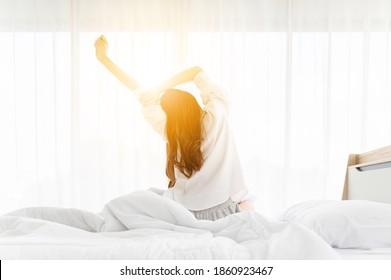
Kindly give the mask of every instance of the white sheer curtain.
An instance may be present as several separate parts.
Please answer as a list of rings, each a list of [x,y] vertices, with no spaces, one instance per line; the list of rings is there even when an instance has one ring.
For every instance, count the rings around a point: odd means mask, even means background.
[[[0,213],[27,206],[50,206],[75,207],[97,211],[111,198],[134,190],[152,187],[166,188],[164,143],[145,123],[131,94],[95,60],[93,44],[96,37],[102,33],[110,40],[109,55],[125,69],[146,84],[155,83],[188,66],[201,65],[215,81],[227,89],[231,103],[231,120],[250,190],[259,196],[255,206],[261,213],[274,214],[295,202],[311,199],[337,199],[341,197],[345,163],[349,152],[359,152],[391,144],[391,1],[383,0],[112,0],[0,0]]]

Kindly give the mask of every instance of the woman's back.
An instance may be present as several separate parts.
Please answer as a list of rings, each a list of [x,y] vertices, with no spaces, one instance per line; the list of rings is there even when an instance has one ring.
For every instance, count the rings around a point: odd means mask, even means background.
[[[193,81],[200,91],[202,100],[204,104],[205,115],[202,119],[203,135],[201,150],[203,157],[203,164],[200,170],[196,172],[189,178],[175,166],[175,174],[176,182],[174,187],[167,192],[172,193],[172,198],[190,210],[199,210],[209,208],[225,202],[229,199],[239,202],[247,193],[247,189],[245,183],[241,166],[233,138],[228,123],[228,111],[226,98],[222,89],[216,85],[212,83],[204,72],[200,72],[196,76]],[[156,104],[152,106],[143,108],[143,112],[146,119],[160,133],[164,132],[161,128],[166,119],[160,120],[156,119],[164,117],[156,106],[161,107]]]

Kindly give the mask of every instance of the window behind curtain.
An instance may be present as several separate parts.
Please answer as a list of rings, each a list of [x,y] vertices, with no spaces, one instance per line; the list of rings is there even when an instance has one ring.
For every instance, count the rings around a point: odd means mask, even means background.
[[[139,189],[167,186],[164,171],[164,142],[143,120],[138,106],[129,92],[95,60],[93,42],[102,32],[109,40],[109,55],[114,61],[145,84],[156,83],[188,66],[201,65],[214,80],[227,90],[231,103],[231,121],[250,190],[259,196],[255,206],[263,213],[275,213],[295,202],[315,198],[340,199],[347,153],[360,152],[389,144],[391,139],[390,34],[390,3],[386,1],[212,1],[103,1],[30,0],[18,1],[0,1],[0,128],[0,211],[5,212],[20,207],[45,205],[50,206],[77,207],[98,212],[110,198]],[[195,87],[190,84],[183,87],[197,94]]]

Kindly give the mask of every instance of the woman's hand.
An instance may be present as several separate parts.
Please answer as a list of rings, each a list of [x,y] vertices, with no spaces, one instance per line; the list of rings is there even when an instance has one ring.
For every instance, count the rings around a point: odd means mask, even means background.
[[[253,211],[254,209],[254,207],[250,200],[244,200],[246,201],[241,201],[238,205],[240,210],[243,211]]]
[[[108,43],[106,38],[102,35],[95,41],[96,56],[98,60],[102,62],[107,56],[106,57],[106,53],[108,48]]]

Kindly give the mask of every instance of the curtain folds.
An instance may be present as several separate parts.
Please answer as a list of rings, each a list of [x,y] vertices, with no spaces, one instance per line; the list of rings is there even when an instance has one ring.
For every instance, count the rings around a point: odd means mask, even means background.
[[[337,199],[341,197],[347,155],[387,145],[391,143],[391,1],[383,0],[110,0],[0,0],[0,212],[28,206],[50,206],[75,207],[97,211],[111,198],[138,189],[166,186],[164,142],[145,122],[132,95],[95,60],[93,42],[102,33],[109,39],[109,54],[112,59],[146,85],[153,85],[188,66],[201,65],[213,79],[227,90],[231,105],[230,116],[250,191],[259,196],[255,206],[263,213],[275,214],[291,204],[308,199]],[[192,84],[183,87],[197,94]]]

